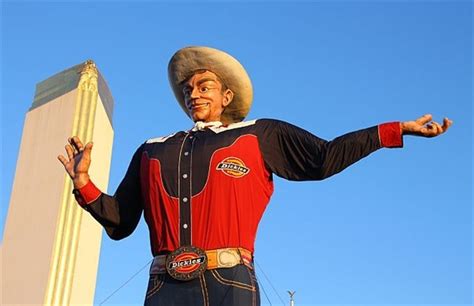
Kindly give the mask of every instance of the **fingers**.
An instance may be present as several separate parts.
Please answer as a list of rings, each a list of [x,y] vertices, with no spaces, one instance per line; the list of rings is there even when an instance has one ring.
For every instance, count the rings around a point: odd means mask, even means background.
[[[410,127],[411,128],[405,131],[408,135],[411,131],[412,135],[415,135],[427,137],[434,137],[439,135],[443,133],[452,125],[452,121],[447,118],[443,118],[443,123],[442,125],[437,122],[432,121],[432,114],[426,114],[413,121],[408,122]]]
[[[432,127],[432,132],[434,135],[438,135],[444,132],[443,129],[439,123],[433,121],[432,124],[431,122],[433,129]]]
[[[92,142],[87,143],[85,148],[78,136],[74,136],[67,139],[68,142],[69,143],[65,145],[65,149],[67,154],[68,159],[61,155],[57,157],[63,164],[68,162],[74,159],[82,154],[84,150],[87,150],[87,155],[90,156],[91,151],[93,144]]]
[[[446,117],[443,120],[443,125],[442,127],[444,132],[451,126],[453,122]]]
[[[80,137],[74,136],[70,138],[69,137],[68,141],[78,152],[82,152],[83,148],[83,144],[79,138]]]
[[[91,151],[93,147],[93,142],[88,142],[90,143],[87,143],[83,150],[83,152],[84,156],[89,158],[91,154]]]
[[[77,136],[73,136],[73,137],[68,138],[68,143],[65,147],[69,159],[71,159],[73,158],[84,150],[84,146],[81,140]]]
[[[88,151],[90,152],[92,150],[93,146],[93,142],[88,142],[90,143],[87,143],[84,149],[84,151]]]
[[[432,121],[426,124],[420,130],[420,131],[424,136],[429,137],[434,137],[439,135],[443,133],[452,125],[452,121],[447,118],[443,118],[443,125],[440,125],[438,122]]]
[[[66,152],[70,161],[71,160],[73,159],[75,154],[74,155],[74,150],[72,146],[68,144],[65,147]]]
[[[419,118],[415,120],[418,124],[423,125],[424,125],[432,120],[432,115],[430,114],[426,114],[424,115]]]
[[[61,162],[69,176],[72,178],[74,177],[74,172],[70,165],[70,161],[65,157],[62,155],[58,155],[57,157],[60,162]]]
[[[452,121],[447,118],[445,118],[443,119],[443,123],[442,127],[439,123],[433,121],[432,123],[431,121],[432,128],[434,133],[437,135],[444,133],[452,124]]]
[[[439,135],[441,132],[442,134],[442,129],[440,125],[437,123],[432,121],[421,128],[420,131],[424,137],[433,137]]]
[[[93,145],[92,141],[88,143],[84,146],[80,139],[76,136],[68,138],[65,148],[67,156],[59,155],[57,157],[64,167],[69,176],[74,180],[79,176],[87,175],[91,160],[91,152]]]
[[[61,155],[58,155],[57,157],[59,161],[63,164],[63,165],[65,168],[68,162],[68,158],[67,160],[64,156]]]

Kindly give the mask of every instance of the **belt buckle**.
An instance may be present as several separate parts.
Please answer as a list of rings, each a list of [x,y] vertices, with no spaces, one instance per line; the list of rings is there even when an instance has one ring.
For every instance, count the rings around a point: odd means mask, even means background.
[[[241,258],[239,253],[237,251],[230,249],[223,249],[219,251],[218,252],[218,262],[219,266],[227,268],[233,267],[237,265],[241,262]]]
[[[167,256],[166,261],[166,269],[169,275],[175,279],[181,281],[188,281],[194,279],[198,277],[206,270],[208,261],[206,253],[203,250],[193,246],[182,246],[171,253]]]

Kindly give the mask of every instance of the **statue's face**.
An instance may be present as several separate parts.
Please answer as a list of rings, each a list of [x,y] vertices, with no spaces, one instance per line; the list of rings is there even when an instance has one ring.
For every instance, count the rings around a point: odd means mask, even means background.
[[[183,92],[185,104],[193,121],[195,122],[200,121],[206,122],[219,121],[222,113],[227,105],[231,102],[233,95],[232,91],[229,89],[222,91],[222,85],[215,73],[208,71],[195,74],[188,80],[184,83]]]

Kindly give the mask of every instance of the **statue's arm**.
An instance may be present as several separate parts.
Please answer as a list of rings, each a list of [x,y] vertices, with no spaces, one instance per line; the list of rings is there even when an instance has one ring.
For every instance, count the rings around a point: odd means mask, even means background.
[[[101,192],[93,183],[89,176],[88,172],[91,161],[92,142],[84,146],[78,137],[71,137],[66,146],[67,158],[61,155],[58,158],[64,166],[66,171],[70,176],[73,181],[74,187],[74,194],[79,205],[89,212],[105,229],[108,235],[113,239],[121,239],[126,237],[131,234],[138,224],[143,208],[140,188],[140,162],[142,146],[136,151],[129,166],[126,174],[113,196]]]
[[[342,135],[330,141],[320,138],[307,131],[283,121],[268,119],[257,120],[257,134],[261,151],[267,167],[273,173],[281,177],[291,180],[322,180],[340,172],[351,165],[375,151],[383,147],[394,148],[403,146],[403,140],[402,135],[414,135],[432,137],[439,135],[447,130],[452,122],[446,118],[442,126],[435,122],[429,123],[431,116],[426,115],[414,121],[386,123]]]

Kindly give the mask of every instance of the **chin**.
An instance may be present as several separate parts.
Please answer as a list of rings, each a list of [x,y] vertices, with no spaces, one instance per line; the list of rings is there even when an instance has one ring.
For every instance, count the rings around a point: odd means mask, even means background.
[[[198,114],[192,114],[191,117],[194,123],[195,122],[200,121],[204,121],[204,123],[207,119],[207,116],[205,116]]]

